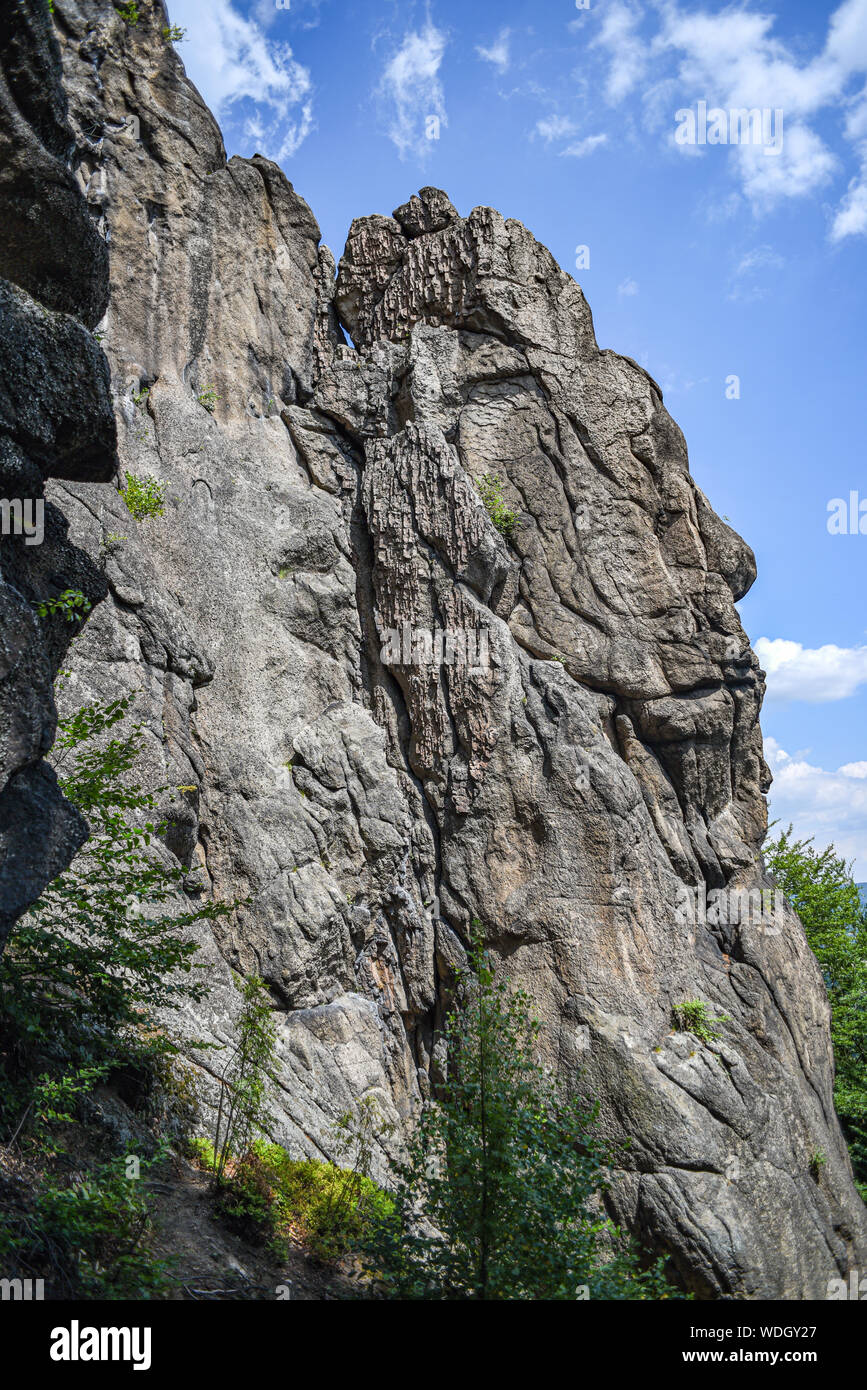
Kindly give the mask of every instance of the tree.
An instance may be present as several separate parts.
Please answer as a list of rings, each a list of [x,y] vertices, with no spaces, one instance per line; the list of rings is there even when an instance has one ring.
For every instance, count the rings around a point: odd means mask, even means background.
[[[791,825],[763,848],[767,866],[803,923],[807,940],[822,970],[831,1006],[831,1035],[836,1065],[835,1104],[848,1144],[859,1191],[867,1199],[867,916],[849,866],[835,851],[833,844],[821,852],[813,848],[813,839],[795,840]]]
[[[215,1186],[221,1186],[227,1162],[234,1154],[245,1155],[255,1135],[269,1132],[269,1074],[275,1064],[276,1028],[265,985],[259,977],[251,976],[237,983],[242,997],[242,1007],[237,1026],[237,1041],[222,1071],[213,1145]]]
[[[449,1072],[439,1098],[425,1107],[405,1160],[394,1163],[395,1211],[379,1228],[371,1263],[391,1297],[426,1299],[642,1299],[680,1296],[665,1282],[662,1260],[643,1270],[638,1254],[605,1216],[599,1199],[608,1182],[611,1151],[594,1133],[596,1106],[561,1096],[535,1059],[540,1024],[530,1018],[528,997],[496,982],[488,957],[477,939],[470,952],[471,970],[460,973],[457,1003],[445,1030]]]
[[[231,911],[229,903],[205,902],[189,911],[180,892],[184,870],[156,855],[156,839],[164,828],[153,823],[156,797],[128,779],[141,748],[142,730],[137,724],[119,738],[112,733],[128,714],[132,695],[112,702],[88,704],[59,725],[54,758],[63,792],[88,818],[91,836],[68,870],[51,883],[14,930],[0,964],[0,1082],[0,1116],[7,1119],[40,1074],[52,1078],[98,1064],[112,1065],[140,1049],[148,1034],[150,1050],[174,1050],[158,1028],[157,1011],[203,996],[205,988],[193,959],[197,948],[184,931],[197,922],[214,919]]]

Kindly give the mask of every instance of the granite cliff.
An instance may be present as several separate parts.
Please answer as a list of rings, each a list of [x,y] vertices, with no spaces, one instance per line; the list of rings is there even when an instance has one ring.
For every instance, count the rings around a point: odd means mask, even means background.
[[[76,644],[62,706],[136,692],[136,715],[147,728],[147,781],[178,788],[164,803],[165,853],[184,863],[188,895],[246,900],[202,945],[212,984],[208,1005],[186,1016],[188,1038],[230,1038],[235,1007],[231,968],[264,976],[280,1018],[280,1136],[295,1153],[328,1154],[333,1118],[373,1094],[400,1135],[443,1066],[436,1037],[474,917],[510,978],[526,987],[542,1020],[545,1060],[563,1085],[599,1096],[603,1132],[633,1141],[610,1199],[613,1214],[672,1256],[681,1280],[702,1297],[824,1298],[829,1278],[867,1264],[867,1225],[833,1107],[828,1005],[819,969],[789,909],[702,911],[707,894],[759,894],[770,886],[761,861],[768,783],[759,720],[764,680],[734,605],[756,578],[751,550],[713,511],[690,475],[686,444],[653,379],[630,359],[598,347],[583,291],[521,223],[482,206],[462,218],[442,191],[425,187],[391,215],[355,220],[337,272],[311,211],[273,162],[226,156],[219,130],[163,32],[163,7],[145,2],[132,29],[106,0],[54,0],[74,145],[75,188],[63,159],[62,122],[40,166],[24,160],[46,228],[68,217],[58,283],[11,238],[2,263],[22,359],[57,348],[57,368],[32,374],[60,398],[46,439],[30,421],[8,427],[9,455],[46,475],[58,553],[2,539],[11,631],[24,633],[2,689],[5,728],[28,727],[6,759],[3,830],[20,823],[14,798],[36,782],[52,791],[45,827],[28,822],[28,872],[43,882],[84,833],[56,795],[44,760],[52,729],[51,685],[65,628],[37,626],[38,575],[101,598]],[[112,486],[114,419],[122,470],[166,484],[166,514],[137,524]],[[728,1022],[705,1044],[676,1025],[678,1005],[700,998]],[[498,478],[507,517],[496,527],[478,489],[483,476]],[[2,899],[10,921],[39,890],[19,875]],[[35,3],[13,7],[31,18],[39,62],[55,62]],[[112,420],[102,353],[86,330],[99,324],[111,372]],[[35,401],[24,388],[3,408],[6,415]],[[60,431],[58,409],[72,400],[77,416]],[[817,1182],[809,1158],[820,1147],[828,1158]]]

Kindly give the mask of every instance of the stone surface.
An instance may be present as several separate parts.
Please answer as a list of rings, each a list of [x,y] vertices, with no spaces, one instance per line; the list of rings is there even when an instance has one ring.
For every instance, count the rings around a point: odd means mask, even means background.
[[[110,479],[115,469],[115,427],[107,362],[91,330],[105,310],[108,294],[108,253],[66,160],[74,148],[57,46],[46,6],[38,0],[7,3],[0,18],[0,387],[0,498],[3,502],[0,541],[0,950],[13,923],[53,877],[63,870],[87,834],[84,819],[61,797],[53,771],[45,760],[57,726],[52,680],[80,624],[59,614],[39,617],[36,605],[69,589],[79,589],[93,606],[105,596],[105,584],[94,561],[67,540],[67,522],[60,509],[44,501],[45,478]]]
[[[166,515],[136,524],[115,492],[84,482],[53,483],[79,544],[101,561],[110,594],[77,644],[66,703],[134,691],[147,735],[146,783],[178,787],[162,807],[170,827],[165,848],[188,868],[188,892],[248,901],[202,943],[211,967],[211,999],[183,1021],[188,1036],[228,1040],[237,1003],[229,968],[263,974],[278,1010],[281,1058],[278,1131],[294,1152],[334,1153],[333,1119],[369,1094],[403,1133],[443,1063],[436,1042],[450,979],[476,916],[506,974],[529,990],[544,1026],[545,1059],[565,1087],[598,1095],[604,1133],[633,1140],[610,1200],[613,1214],[673,1258],[682,1280],[702,1297],[824,1298],[828,1278],[867,1262],[867,1231],[833,1108],[828,1008],[821,979],[797,918],[709,921],[682,908],[687,893],[766,885],[760,854],[768,780],[758,723],[763,679],[733,604],[755,578],[753,557],[693,484],[684,441],[652,379],[630,360],[598,348],[583,292],[521,224],[482,207],[461,219],[443,192],[425,188],[394,213],[353,222],[338,277],[309,209],[268,160],[226,160],[218,129],[161,32],[162,8],[146,2],[132,30],[105,0],[55,0],[83,188],[111,244],[111,301],[105,332],[123,468],[167,484]],[[674,1027],[674,1007],[697,998],[728,1020],[709,1044]],[[493,526],[476,483],[495,473],[516,523],[508,536]],[[459,642],[448,661],[407,662],[407,646],[442,632]],[[818,1183],[809,1171],[817,1147],[828,1155]]]

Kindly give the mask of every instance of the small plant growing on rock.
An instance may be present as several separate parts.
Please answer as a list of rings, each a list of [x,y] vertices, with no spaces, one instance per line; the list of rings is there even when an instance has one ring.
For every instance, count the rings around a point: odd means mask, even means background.
[[[673,1010],[675,1028],[679,1031],[688,1032],[704,1043],[708,1043],[719,1038],[721,1034],[717,1027],[729,1021],[726,1016],[715,1017],[711,1015],[707,1004],[700,1000],[692,1000],[676,1005]]]
[[[126,486],[121,493],[129,511],[135,520],[139,521],[163,515],[165,508],[165,491],[167,484],[161,483],[150,474],[141,479],[128,472],[126,472]]]
[[[811,1153],[809,1168],[812,1176],[818,1183],[822,1168],[827,1164],[827,1156],[825,1152],[822,1148],[818,1147]]]
[[[37,611],[42,618],[59,613],[71,622],[86,615],[91,609],[91,603],[79,589],[66,589],[59,596],[41,601],[37,606]]]
[[[210,414],[214,413],[216,403],[221,399],[213,386],[205,386],[202,391],[197,394],[196,399]]]
[[[116,12],[126,23],[132,27],[136,27],[140,19],[138,8],[134,0],[129,0],[128,4],[115,6]]]
[[[512,536],[517,520],[517,515],[506,507],[502,493],[502,485],[499,475],[485,472],[477,480],[476,486],[490,518],[496,529],[506,538]]]
[[[187,29],[173,24],[170,24],[162,27],[162,36],[165,41],[172,43],[183,42]]]
[[[127,536],[123,534],[108,532],[103,537],[100,548],[106,554],[112,554],[119,548],[121,544],[127,540]]]

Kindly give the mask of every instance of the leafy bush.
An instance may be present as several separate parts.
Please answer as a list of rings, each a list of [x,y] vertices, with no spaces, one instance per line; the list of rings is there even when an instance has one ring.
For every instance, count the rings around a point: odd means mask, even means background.
[[[246,1231],[264,1236],[271,1251],[279,1257],[285,1250],[288,1239],[302,1239],[322,1260],[329,1260],[369,1242],[372,1232],[393,1212],[391,1198],[366,1175],[319,1160],[293,1160],[279,1144],[258,1140],[233,1167],[220,1192],[220,1206],[225,1216]]]
[[[679,1031],[688,1032],[704,1043],[708,1043],[722,1036],[718,1026],[728,1022],[728,1018],[724,1016],[715,1017],[709,1011],[709,1006],[702,1000],[693,1000],[684,1002],[673,1007],[674,1024]]]
[[[216,404],[221,398],[217,393],[214,387],[210,386],[205,386],[202,391],[197,394],[196,399],[209,413],[213,414],[215,409]]]
[[[82,1067],[127,1065],[174,1051],[156,1022],[156,1011],[201,998],[205,991],[193,959],[197,948],[183,933],[197,922],[219,918],[232,909],[226,903],[204,903],[190,911],[178,911],[183,868],[168,866],[152,855],[151,845],[163,828],[154,823],[155,795],[126,779],[140,752],[142,730],[137,724],[123,737],[109,736],[129,712],[133,697],[85,706],[59,725],[55,761],[64,793],[90,821],[91,838],[67,871],[52,882],[14,930],[0,963],[0,1123],[13,1129],[43,1078],[55,1083]]]
[[[165,493],[167,484],[159,482],[155,477],[148,475],[141,479],[126,471],[126,485],[121,494],[132,517],[138,521],[163,515],[165,510]]]
[[[511,537],[517,521],[516,514],[506,507],[502,494],[502,484],[498,475],[485,472],[481,475],[476,484],[483,503],[494,526],[505,537]]]
[[[59,613],[71,622],[84,617],[90,610],[92,606],[90,602],[79,589],[67,589],[58,596],[40,601],[37,605],[37,611],[42,618]]]
[[[122,1160],[107,1164],[82,1178],[50,1176],[37,1184],[34,1196],[26,1205],[5,1204],[0,1216],[0,1263],[9,1277],[44,1277],[54,1298],[147,1299],[165,1294],[170,1284],[167,1264],[155,1257],[150,1246],[151,1223],[147,1201],[139,1182],[126,1179]]]
[[[140,15],[135,0],[129,0],[129,3],[122,5],[115,5],[116,12],[126,23],[132,27],[136,27],[140,19]]]
[[[394,1162],[394,1210],[373,1231],[368,1255],[387,1295],[405,1299],[475,1299],[570,1300],[585,1296],[617,1300],[679,1297],[665,1281],[662,1259],[643,1269],[641,1257],[604,1215],[599,1198],[609,1184],[611,1149],[594,1135],[596,1107],[560,1095],[535,1059],[540,1025],[529,1017],[529,999],[520,991],[510,997],[504,984],[495,982],[489,960],[477,940],[471,952],[471,970],[459,975],[459,1002],[446,1027],[448,1075],[439,1098],[425,1107],[405,1160]]]
[[[822,971],[831,1007],[831,1035],[835,1060],[835,1105],[847,1141],[860,1193],[867,1201],[867,916],[847,862],[836,854],[833,845],[819,852],[812,847],[812,840],[794,840],[791,826],[763,848],[769,870],[801,919],[810,946]]]

